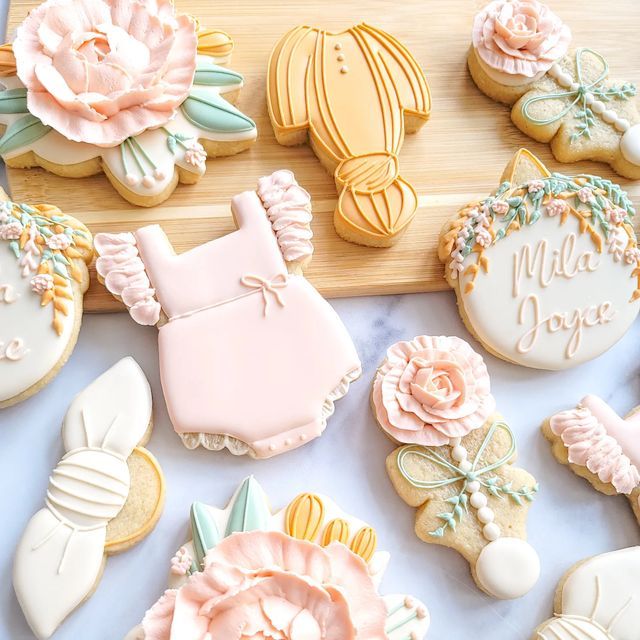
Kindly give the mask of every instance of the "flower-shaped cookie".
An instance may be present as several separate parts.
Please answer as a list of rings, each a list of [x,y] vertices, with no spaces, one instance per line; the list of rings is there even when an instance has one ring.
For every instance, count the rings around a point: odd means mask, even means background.
[[[219,510],[196,502],[190,511],[193,539],[180,549],[171,563],[171,588],[147,612],[141,625],[132,631],[127,640],[168,640],[175,637],[185,640],[264,638],[281,640],[421,640],[427,631],[429,618],[426,608],[414,599],[403,596],[379,596],[376,588],[389,556],[376,550],[376,538],[374,529],[343,512],[329,499],[313,494],[301,494],[284,510],[271,515],[263,491],[253,478],[247,478],[239,489],[227,510]]]
[[[424,541],[451,547],[459,551],[472,566],[473,575],[479,587],[497,599],[519,598],[532,588],[539,576],[538,555],[526,541],[526,519],[528,507],[538,490],[537,482],[526,471],[512,467],[516,449],[513,433],[495,410],[495,402],[489,391],[489,377],[482,358],[459,338],[420,336],[409,342],[401,342],[392,346],[373,383],[373,406],[376,419],[390,437],[403,445],[387,457],[387,470],[396,491],[410,505],[418,508],[415,532]],[[403,371],[395,379],[406,378],[405,383],[394,384],[386,379],[390,362]],[[436,408],[429,416],[430,423],[416,424],[416,403],[420,405],[419,412],[424,415],[426,406]],[[397,420],[400,415],[411,428],[400,428],[390,424],[390,415]],[[388,391],[385,404],[384,384],[391,386],[395,391]],[[417,366],[411,364],[412,356],[418,359]],[[395,407],[395,415],[389,414],[389,407]],[[438,421],[446,415],[450,423]],[[408,394],[412,399],[410,403],[402,394]]]
[[[39,166],[65,177],[83,177],[103,171],[121,195],[134,204],[153,206],[168,198],[178,182],[193,183],[205,172],[207,156],[234,154],[248,147],[256,136],[255,124],[226,101],[235,99],[243,83],[242,77],[217,65],[228,61],[233,44],[225,33],[197,29],[193,17],[176,13],[171,0],[47,0],[28,15],[18,30],[14,44],[3,46],[0,73],[5,90],[0,93],[0,122],[6,129],[0,141],[0,154],[8,165],[19,168]]]
[[[462,437],[482,425],[495,410],[495,402],[490,393],[489,375],[482,359],[466,342],[456,337],[438,337],[420,336],[409,342],[399,342],[388,349],[386,359],[378,370],[373,387],[372,399],[379,422],[384,430],[394,439],[401,442],[436,446],[447,444],[452,437]]]

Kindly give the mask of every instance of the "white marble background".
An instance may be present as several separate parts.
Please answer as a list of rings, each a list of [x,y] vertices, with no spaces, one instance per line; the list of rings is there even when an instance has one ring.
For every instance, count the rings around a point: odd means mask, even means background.
[[[13,552],[27,521],[43,504],[49,473],[61,456],[60,425],[70,399],[121,357],[132,354],[146,371],[154,392],[155,429],[148,447],[160,460],[168,482],[165,512],[154,532],[134,549],[110,559],[96,593],[65,622],[55,636],[56,640],[119,640],[164,590],[169,559],[187,535],[189,506],[194,499],[222,506],[245,476],[254,474],[268,493],[276,510],[302,490],[330,494],[342,507],[377,527],[380,547],[392,552],[392,561],[382,585],[383,592],[407,592],[426,602],[432,614],[431,640],[527,640],[538,623],[550,616],[554,589],[562,574],[576,561],[595,554],[639,543],[639,530],[626,498],[599,495],[589,484],[555,462],[539,428],[545,416],[571,406],[587,392],[596,392],[623,414],[640,402],[638,367],[640,352],[640,325],[637,321],[625,338],[601,358],[563,373],[540,372],[509,365],[487,355],[473,340],[471,344],[486,356],[497,404],[518,437],[519,463],[537,477],[542,488],[529,514],[529,539],[542,558],[542,575],[538,584],[524,599],[508,602],[493,601],[475,587],[466,562],[452,550],[422,543],[413,534],[414,511],[398,499],[387,478],[383,462],[393,446],[376,425],[369,408],[369,383],[389,344],[421,334],[448,334],[470,339],[457,314],[453,292],[446,293],[337,300],[334,304],[354,339],[364,365],[364,375],[341,402],[323,437],[293,452],[265,462],[204,451],[186,451],[172,430],[165,409],[158,376],[156,329],[138,327],[126,314],[85,316],[77,348],[63,371],[44,391],[24,403],[0,413],[0,571],[0,640],[25,640],[32,637],[13,592],[11,574]]]

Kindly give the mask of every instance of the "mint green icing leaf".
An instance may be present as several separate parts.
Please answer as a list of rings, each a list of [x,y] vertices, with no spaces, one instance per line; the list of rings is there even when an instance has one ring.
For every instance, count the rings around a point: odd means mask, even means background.
[[[0,155],[4,154],[34,142],[50,132],[52,128],[43,124],[39,119],[31,114],[26,115],[14,122],[9,126],[0,140]]]
[[[181,106],[184,115],[194,125],[204,130],[213,132],[234,133],[249,131],[255,129],[255,123],[221,97],[204,91],[193,90]]]
[[[199,62],[195,71],[194,84],[212,86],[224,86],[241,85],[243,82],[243,76],[229,69],[219,66],[209,62]]]
[[[0,92],[0,113],[7,114],[28,113],[27,102],[27,92],[26,88],[16,88]]]
[[[260,486],[253,476],[246,478],[237,493],[232,506],[226,528],[225,537],[237,532],[242,532],[256,530],[266,530],[269,524],[269,520],[271,515],[263,492]]]
[[[206,505],[199,502],[194,502],[191,507],[190,516],[194,550],[196,556],[195,563],[199,571],[203,566],[203,562],[207,552],[216,546],[220,540],[220,535],[215,521]]]

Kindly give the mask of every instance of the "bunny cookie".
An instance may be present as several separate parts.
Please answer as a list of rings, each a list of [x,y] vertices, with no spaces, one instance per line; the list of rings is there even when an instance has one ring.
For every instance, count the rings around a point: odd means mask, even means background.
[[[550,143],[552,152],[559,162],[572,162],[587,159],[608,163],[618,174],[631,179],[640,179],[640,115],[635,98],[637,90],[633,83],[609,80],[609,65],[601,54],[587,47],[570,51],[571,32],[558,16],[539,0],[493,0],[475,16],[473,28],[473,43],[467,60],[471,76],[480,90],[495,100],[512,105],[511,118],[518,128],[537,141]]]
[[[496,599],[510,599],[522,596],[532,588],[539,577],[540,565],[536,552],[526,541],[526,521],[529,505],[539,489],[535,479],[525,471],[512,466],[516,453],[515,439],[512,431],[496,411],[487,370],[482,358],[464,341],[456,337],[419,336],[410,341],[396,343],[390,347],[373,383],[372,404],[376,420],[391,439],[403,445],[387,457],[387,471],[396,491],[406,503],[418,509],[415,527],[416,535],[424,541],[454,548],[471,564],[473,577],[480,588]]]

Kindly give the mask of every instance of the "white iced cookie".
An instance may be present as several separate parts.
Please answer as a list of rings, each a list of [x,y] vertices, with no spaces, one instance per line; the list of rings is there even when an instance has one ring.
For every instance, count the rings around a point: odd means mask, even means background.
[[[328,498],[314,494],[300,494],[285,508],[272,514],[263,490],[252,476],[242,483],[225,510],[194,502],[191,509],[191,540],[181,547],[171,561],[169,589],[147,612],[142,623],[127,635],[126,640],[185,638],[196,640],[266,637],[281,640],[341,640],[355,637],[370,640],[423,640],[431,621],[426,607],[414,598],[402,595],[380,596],[376,590],[389,560],[389,554],[378,551],[375,529],[344,512]]]
[[[640,305],[639,273],[640,255],[632,222],[635,211],[626,193],[617,185],[605,179],[589,175],[567,176],[550,172],[528,151],[520,150],[506,169],[499,187],[492,196],[465,206],[441,231],[439,257],[444,264],[446,279],[457,295],[460,313],[467,327],[491,353],[508,361],[528,367],[556,370],[572,367],[602,354],[622,337],[636,318]]]
[[[526,520],[529,506],[539,489],[535,479],[524,470],[513,467],[516,451],[514,435],[495,409],[488,372],[481,356],[464,341],[456,337],[419,336],[410,341],[399,342],[391,346],[374,379],[372,394],[373,412],[380,426],[391,439],[403,445],[387,457],[387,470],[394,487],[403,500],[418,510],[414,531],[422,540],[456,549],[471,565],[473,577],[480,588],[495,598],[510,599],[524,596],[537,582],[541,570],[537,553],[526,541]]]
[[[0,189],[0,408],[6,407],[26,399],[46,385],[66,362],[75,345],[82,320],[83,296],[89,285],[88,265],[93,257],[92,236],[84,225],[75,219],[62,213],[57,207],[44,204],[31,205],[11,202]]]
[[[199,29],[195,18],[177,12],[170,0],[139,0],[133,4],[114,0],[48,0],[31,11],[18,29],[13,43],[0,48],[0,80],[5,90],[0,92],[0,124],[5,133],[0,139],[0,155],[8,166],[16,168],[40,167],[63,177],[80,178],[103,172],[121,196],[137,206],[155,206],[168,198],[179,183],[193,184],[206,172],[206,158],[235,154],[249,147],[256,140],[256,124],[232,105],[244,84],[242,76],[220,65],[228,63],[234,43],[221,31]]]
[[[124,358],[92,383],[72,401],[64,420],[62,434],[65,453],[51,475],[43,509],[37,512],[29,522],[17,547],[13,570],[14,589],[26,619],[38,639],[48,639],[69,614],[91,595],[101,577],[107,556],[127,550],[146,536],[160,517],[164,500],[164,482],[160,468],[151,454],[141,446],[147,441],[151,431],[151,391],[144,374],[133,358]]]
[[[554,617],[541,624],[534,633],[531,640],[634,640],[640,628],[640,547],[636,546],[592,557],[579,563],[567,572],[557,590],[554,603]]]

